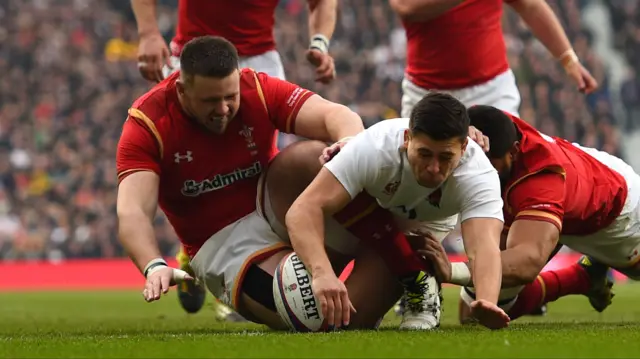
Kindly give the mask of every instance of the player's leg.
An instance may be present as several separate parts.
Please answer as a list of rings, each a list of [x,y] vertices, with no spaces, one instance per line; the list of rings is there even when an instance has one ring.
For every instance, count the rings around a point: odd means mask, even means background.
[[[545,270],[531,283],[524,286],[502,289],[498,305],[505,310],[513,320],[530,313],[543,305],[568,295],[581,294],[587,296],[595,310],[602,311],[611,303],[612,294],[611,287],[613,283],[610,278],[611,273],[608,266],[596,262],[584,255],[579,261],[566,267],[555,269]],[[464,324],[471,322],[468,305],[474,300],[474,292],[472,288],[464,287],[461,291],[461,298],[459,306],[460,322]],[[550,258],[562,247],[560,243]]]
[[[284,68],[281,57],[276,50],[271,50],[259,55],[248,57],[242,57],[239,64],[241,68],[250,68],[258,72],[264,72],[270,76],[279,78],[284,80],[285,78]]]
[[[517,86],[515,77],[512,71],[509,70],[484,83],[474,86],[450,91],[451,94],[457,98],[468,107],[476,105],[486,105],[493,106],[499,109],[512,114],[518,117],[521,101],[521,97]]]
[[[429,91],[418,86],[413,83],[405,77],[402,82],[401,86],[402,86],[401,111],[401,117],[406,118],[410,117],[411,112],[413,108],[417,103],[421,99],[429,93]]]

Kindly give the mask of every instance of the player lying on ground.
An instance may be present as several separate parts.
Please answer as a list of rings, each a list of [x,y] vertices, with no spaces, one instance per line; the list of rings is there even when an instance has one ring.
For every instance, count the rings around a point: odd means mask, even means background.
[[[177,233],[189,256],[194,256],[206,240],[229,226],[245,221],[255,210],[256,188],[260,174],[277,152],[274,143],[277,130],[323,141],[334,141],[356,134],[364,129],[360,117],[344,106],[333,103],[295,85],[252,70],[238,68],[238,55],[233,45],[223,38],[207,36],[194,39],[184,46],[181,56],[181,71],[170,76],[136,101],[130,110],[118,145],[117,162],[119,182],[118,203],[119,237],[136,265],[148,275],[146,299],[159,299],[161,287],[164,292],[174,270],[165,268],[154,239],[152,223],[158,203]]]
[[[201,35],[216,35],[224,37],[234,44],[239,54],[239,63],[241,68],[250,68],[284,80],[285,75],[281,57],[277,50],[274,37],[275,13],[279,0],[262,0],[262,6],[248,6],[245,1],[202,0],[178,1],[176,33],[168,48],[158,26],[156,15],[157,0],[131,0],[132,9],[135,15],[140,41],[138,49],[138,68],[143,77],[151,81],[159,82],[167,76],[180,69],[179,57],[183,47],[189,40]],[[335,78],[334,60],[329,53],[329,43],[335,28],[337,9],[337,0],[308,0],[309,12],[308,18],[309,24],[310,43],[306,55],[307,60],[315,66],[316,80],[326,84]],[[204,305],[205,289],[190,282],[179,286],[177,291],[181,304],[186,311],[192,313],[197,312]],[[221,305],[216,305],[216,315],[221,318],[236,320],[242,319]],[[181,246],[177,259],[183,269],[188,270],[189,257]]]
[[[342,284],[331,269],[330,263],[323,249],[326,237],[323,228],[324,219],[337,213],[363,191],[376,198],[378,203],[403,219],[403,229],[420,231],[429,230],[441,239],[454,227],[457,213],[461,215],[463,238],[467,252],[478,275],[474,283],[479,290],[476,305],[483,307],[489,317],[488,326],[497,328],[508,325],[509,318],[496,306],[501,279],[499,244],[502,225],[502,205],[498,175],[478,145],[468,140],[469,120],[466,109],[459,101],[449,95],[433,93],[420,100],[412,112],[410,118],[386,120],[371,127],[348,142],[322,169],[313,181],[293,204],[286,217],[286,222],[293,247],[312,274],[314,291],[324,305],[342,308],[350,306],[348,298],[335,295],[341,291]],[[431,329],[439,325],[439,319],[433,320],[432,307],[426,305],[439,295],[439,286],[434,278],[419,270],[404,274],[404,283],[413,282],[427,289],[423,295],[408,298],[409,307],[400,326],[404,329]]]
[[[640,268],[638,252],[640,248],[640,178],[631,167],[618,158],[601,151],[570,143],[563,139],[542,134],[525,122],[492,107],[478,106],[469,110],[472,123],[488,136],[491,144],[488,156],[500,174],[503,190],[506,238],[505,249],[502,254],[504,296],[504,307],[513,319],[526,314],[531,308],[569,294],[585,294],[596,310],[603,311],[611,302],[611,279],[607,278],[608,265],[633,278],[640,278]],[[577,263],[564,269],[540,272],[558,243],[586,255]],[[432,247],[422,253],[434,260],[439,250],[431,240]],[[448,264],[439,266],[442,278],[446,281],[451,268]],[[465,302],[474,294],[470,288],[463,288],[461,295]],[[468,280],[474,273],[473,269],[466,272]],[[464,265],[456,264],[457,270],[466,270]],[[440,254],[440,264],[446,258]]]

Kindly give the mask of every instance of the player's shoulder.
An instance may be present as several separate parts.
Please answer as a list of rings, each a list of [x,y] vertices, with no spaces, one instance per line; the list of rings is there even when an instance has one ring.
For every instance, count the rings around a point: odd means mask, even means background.
[[[391,147],[396,148],[401,144],[399,140],[403,135],[409,126],[409,118],[393,118],[381,121],[371,126],[364,131],[364,136],[372,141],[374,146],[381,149]]]
[[[177,102],[177,95],[175,92],[175,81],[179,74],[177,71],[158,84],[134,101],[128,112],[129,116],[138,120],[142,120],[146,122],[157,123],[169,115],[169,107],[171,102]]]
[[[454,175],[476,175],[478,174],[494,172],[495,170],[483,149],[474,141],[470,138],[468,138],[468,142],[464,153],[457,168],[454,171]]]

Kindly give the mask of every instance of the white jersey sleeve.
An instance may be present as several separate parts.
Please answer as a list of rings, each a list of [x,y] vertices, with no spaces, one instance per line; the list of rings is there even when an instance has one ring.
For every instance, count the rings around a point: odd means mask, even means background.
[[[457,179],[461,198],[460,219],[461,222],[471,218],[495,218],[504,222],[504,216],[502,210],[502,191],[500,185],[500,177],[480,148],[474,143],[469,150],[477,153],[470,159],[470,163],[465,164],[464,169]]]
[[[463,176],[459,180],[462,202],[462,206],[460,214],[460,221],[462,222],[468,219],[475,218],[495,218],[504,222],[503,213],[503,201],[501,197],[501,190],[499,177],[496,170],[479,173],[470,173]]]
[[[378,175],[380,164],[378,163],[376,146],[370,133],[366,131],[359,134],[352,139],[342,148],[340,152],[324,165],[338,180],[353,199],[364,189],[369,185],[376,182]]]

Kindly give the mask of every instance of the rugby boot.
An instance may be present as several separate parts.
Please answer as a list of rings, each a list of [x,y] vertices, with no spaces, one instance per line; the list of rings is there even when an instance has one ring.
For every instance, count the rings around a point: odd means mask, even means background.
[[[612,287],[614,283],[613,272],[610,267],[596,261],[592,258],[584,254],[578,261],[578,263],[586,272],[590,279],[591,287],[589,291],[585,294],[587,297],[592,307],[598,312],[604,311],[612,302],[612,300],[615,295],[612,290]]]
[[[186,312],[191,313],[196,313],[203,307],[206,297],[205,289],[200,285],[196,284],[195,281],[185,281],[177,285],[178,298],[181,305]],[[189,265],[190,259],[182,246],[181,246],[176,258],[180,268],[194,277],[193,271]]]
[[[404,309],[402,321],[399,327],[402,330],[431,330],[439,327],[440,323],[442,298],[441,287],[435,278],[421,271],[417,275],[412,278],[406,278],[401,281],[405,289],[401,302],[404,302]]]

